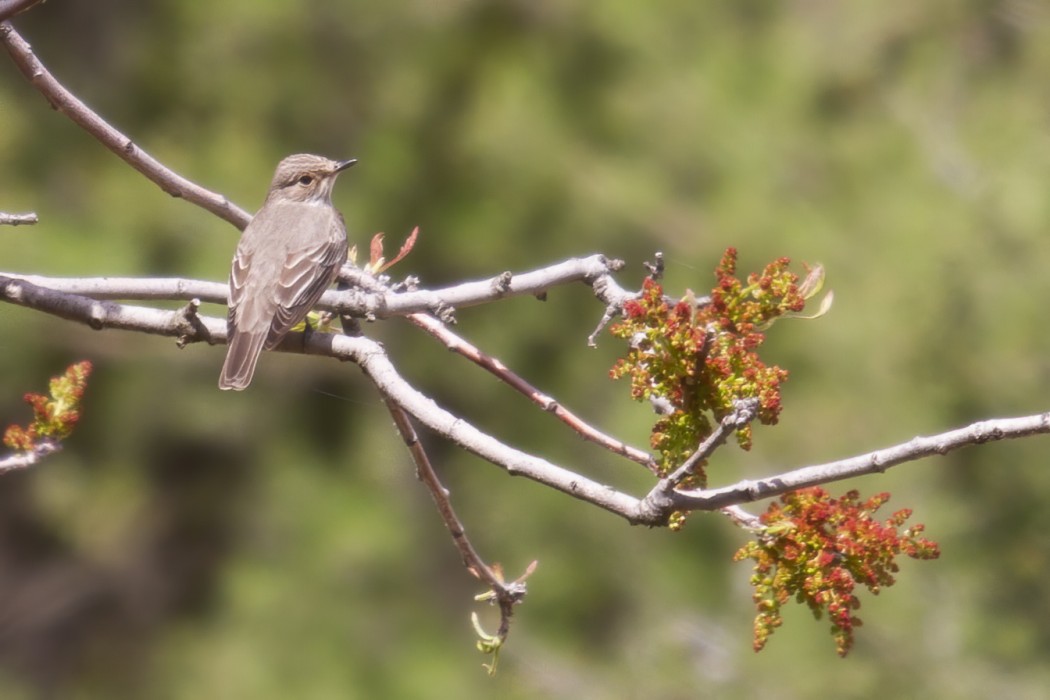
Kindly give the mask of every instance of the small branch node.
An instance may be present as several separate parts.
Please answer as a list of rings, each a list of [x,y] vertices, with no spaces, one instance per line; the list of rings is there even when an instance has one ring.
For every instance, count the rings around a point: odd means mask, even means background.
[[[754,397],[734,400],[732,413],[724,418],[722,422],[729,422],[734,430],[744,427],[755,419],[760,403],[758,398]]]
[[[878,453],[872,453],[870,460],[871,466],[873,471],[880,473],[885,473],[887,466],[880,457]]]
[[[176,345],[181,349],[191,343],[203,340],[210,344],[214,344],[213,338],[198,314],[201,303],[199,299],[195,298],[176,311],[175,322],[182,332],[176,337]]]
[[[609,304],[606,307],[602,317],[595,328],[587,339],[587,345],[592,348],[597,347],[597,343],[596,338],[609,323],[621,313],[621,308],[619,304]]]
[[[87,325],[94,330],[102,330],[105,326],[105,320],[106,316],[105,309],[101,302],[92,303],[87,320]]]
[[[392,286],[391,291],[396,292],[411,292],[419,290],[420,278],[413,275],[409,275],[402,281]]]
[[[731,505],[719,510],[737,525],[751,532],[760,532],[766,528],[762,523],[760,518],[748,512],[738,505]]]
[[[454,306],[440,302],[436,305],[435,305],[431,312],[438,320],[445,324],[454,325],[457,323],[455,314],[456,310]]]
[[[493,291],[500,295],[504,294],[510,290],[513,277],[513,273],[510,271],[505,271],[492,280],[492,287]]]
[[[644,262],[643,264],[648,272],[648,276],[654,281],[660,279],[664,273],[665,269],[665,265],[663,253],[658,250],[654,255],[654,262]]]

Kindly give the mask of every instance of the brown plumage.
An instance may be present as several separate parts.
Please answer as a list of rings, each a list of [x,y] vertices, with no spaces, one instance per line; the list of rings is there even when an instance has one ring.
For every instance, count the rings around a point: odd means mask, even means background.
[[[219,388],[241,390],[250,384],[260,352],[276,346],[292,327],[301,322],[334,279],[341,265],[346,262],[348,244],[343,218],[331,203],[331,193],[337,174],[357,161],[334,161],[320,156],[301,154],[287,157],[278,165],[265,202],[242,234],[233,261],[229,282],[228,351],[219,381]]]

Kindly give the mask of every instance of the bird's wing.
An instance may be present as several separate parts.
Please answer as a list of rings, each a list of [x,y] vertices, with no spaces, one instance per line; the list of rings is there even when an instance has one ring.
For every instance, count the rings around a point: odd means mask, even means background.
[[[229,307],[227,323],[228,335],[228,350],[219,382],[220,388],[241,390],[246,387],[251,380],[265,338],[269,320],[273,312],[273,304],[270,300],[251,293],[248,287],[248,272],[254,256],[246,246],[238,246],[232,265],[229,282]],[[257,321],[262,318],[267,320],[262,324]],[[263,330],[244,330],[258,329],[261,325]]]
[[[229,281],[228,316],[228,325],[233,323],[237,309],[241,307],[246,299],[246,290],[248,278],[248,273],[252,255],[239,246],[233,259]]]
[[[347,246],[345,234],[331,236],[328,240],[289,252],[282,267],[273,298],[275,309],[265,347],[269,349],[275,346],[290,329],[302,321],[334,279],[339,268],[346,262]],[[336,224],[331,223],[334,232]]]

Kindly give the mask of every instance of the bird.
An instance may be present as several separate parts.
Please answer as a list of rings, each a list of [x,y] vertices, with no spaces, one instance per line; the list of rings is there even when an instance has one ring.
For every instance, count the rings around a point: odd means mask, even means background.
[[[297,154],[284,158],[277,166],[265,201],[241,235],[232,263],[229,279],[227,333],[228,349],[218,384],[222,390],[243,390],[250,384],[261,352],[274,348],[291,329],[302,321],[334,279],[347,258],[348,246],[344,219],[330,199],[337,175],[356,163],[357,159],[333,160],[319,155]]]

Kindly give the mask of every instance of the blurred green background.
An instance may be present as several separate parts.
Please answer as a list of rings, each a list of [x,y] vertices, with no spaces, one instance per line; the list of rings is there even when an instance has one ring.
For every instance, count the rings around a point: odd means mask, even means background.
[[[621,283],[636,287],[654,250],[666,253],[668,289],[706,291],[723,248],[738,246],[744,272],[782,255],[826,264],[837,304],[824,320],[777,324],[766,357],[792,371],[780,426],[757,429],[752,453],[725,448],[710,469],[713,485],[842,457],[980,419],[1047,410],[1049,338],[1042,324],[1049,290],[1050,7],[1034,0],[934,0],[926,3],[723,1],[603,2],[160,0],[140,2],[52,0],[14,21],[52,71],[72,90],[166,165],[254,211],[281,156],[302,150],[361,160],[336,186],[335,198],[359,247],[380,230],[393,246],[417,224],[423,233],[415,252],[394,270],[436,286],[599,252],[627,260]],[[95,362],[82,424],[64,452],[33,471],[0,479],[0,695],[6,698],[444,698],[807,697],[1041,698],[1050,684],[1050,478],[1045,437],[975,448],[831,488],[894,492],[888,511],[909,506],[944,550],[938,563],[904,562],[898,585],[864,601],[857,646],[839,661],[825,625],[794,609],[763,653],[752,653],[749,568],[729,561],[746,536],[720,516],[693,517],[682,534],[643,529],[492,467],[426,435],[427,444],[481,553],[516,574],[539,559],[496,678],[484,675],[468,618],[480,587],[464,570],[376,395],[353,365],[268,354],[249,392],[232,395],[214,388],[224,349],[118,332],[98,333],[15,306],[0,305],[0,424],[26,420],[20,398],[77,359]],[[0,211],[38,211],[39,226],[0,230],[0,269],[52,275],[225,277],[238,232],[201,210],[164,194],[51,109],[3,56],[0,61]],[[584,342],[603,310],[581,285],[460,313],[458,330],[595,424],[643,447],[653,415],[605,375],[621,348],[607,335],[595,351]],[[508,442],[640,495],[649,487],[642,470],[582,443],[549,417],[402,322],[367,326],[421,390]]]

